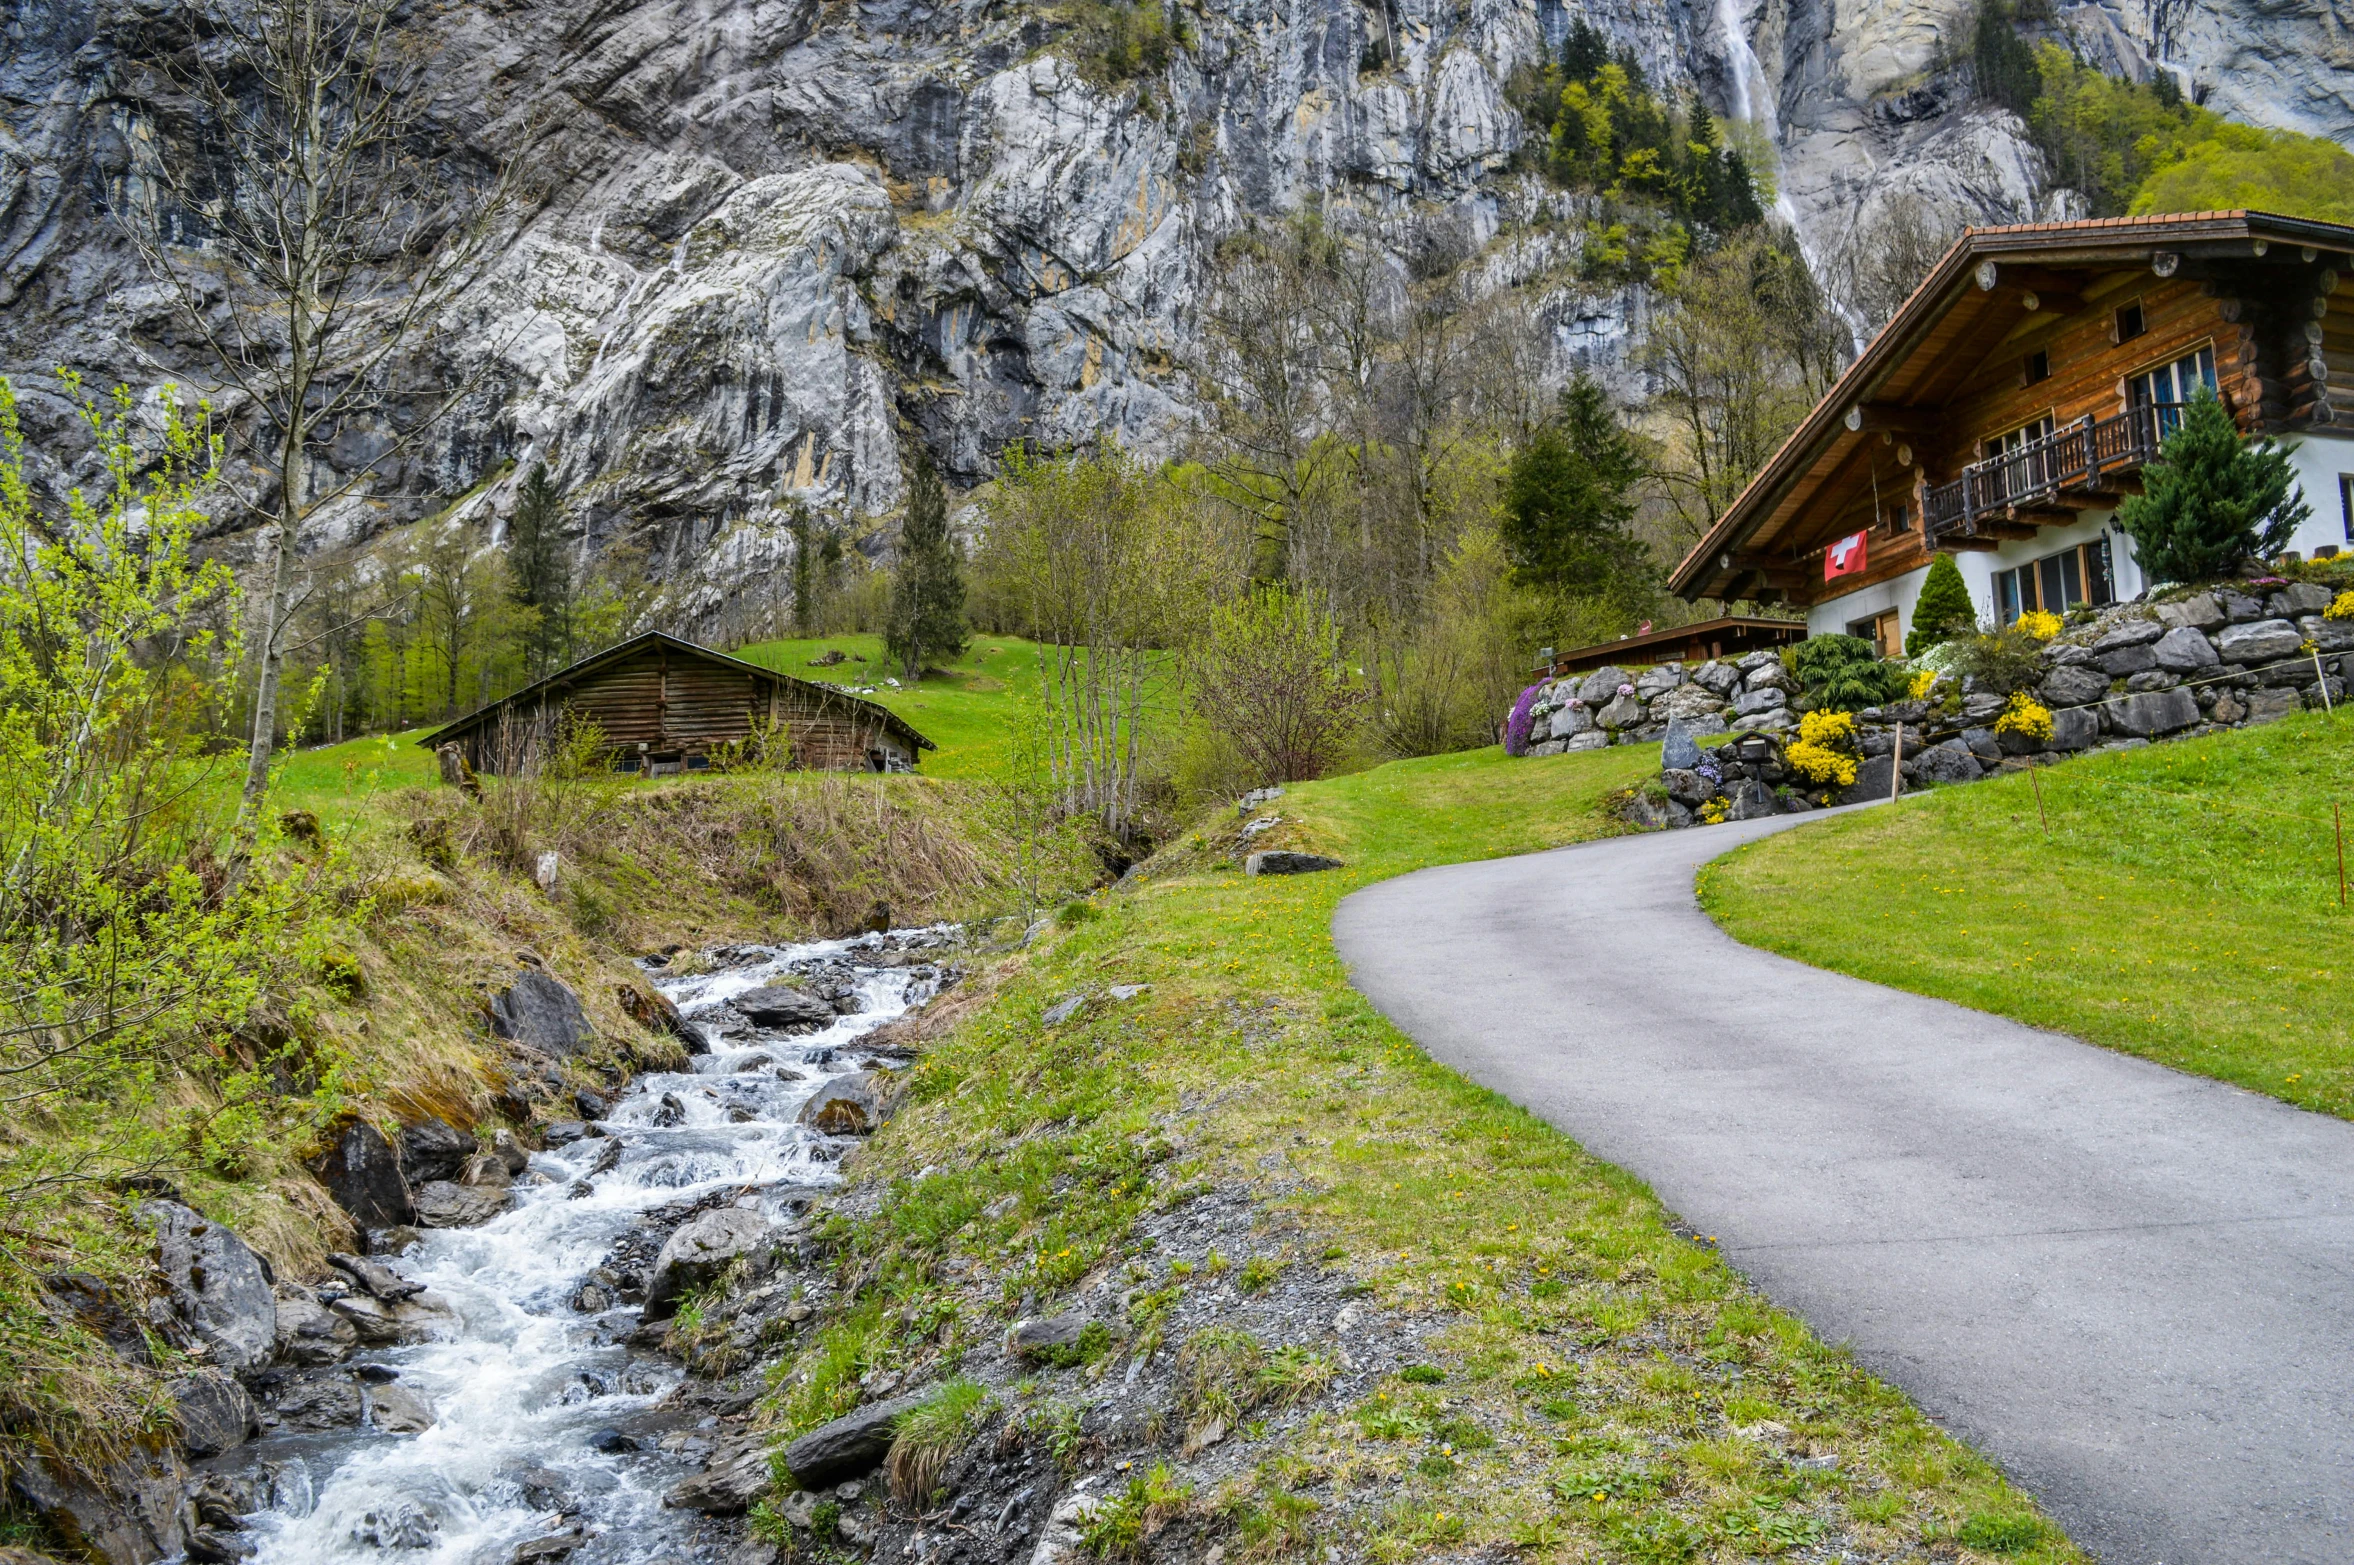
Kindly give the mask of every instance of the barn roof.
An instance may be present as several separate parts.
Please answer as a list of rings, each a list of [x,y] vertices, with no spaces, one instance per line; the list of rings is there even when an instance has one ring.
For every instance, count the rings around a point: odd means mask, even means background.
[[[889,708],[831,685],[795,677],[712,650],[661,631],[649,631],[579,661],[484,706],[418,741],[420,746],[431,750],[472,730],[510,706],[528,702],[556,687],[580,682],[585,677],[657,644],[672,652],[749,675],[824,703],[843,704],[866,712],[918,750],[937,750],[937,746]]]
[[[2237,208],[2232,210],[1972,228],[1963,233],[1829,391],[1670,574],[1668,588],[1688,600],[1719,593],[1737,581],[1736,555],[1784,541],[1781,533],[1802,522],[1815,489],[1832,471],[1843,447],[1856,439],[1846,421],[1851,410],[1868,404],[1937,407],[1970,361],[1937,340],[1952,318],[1996,306],[1972,276],[1987,261],[2148,269],[2163,256],[2174,261],[2214,254],[2264,253],[2262,243],[2340,252],[2354,250],[2354,227]]]

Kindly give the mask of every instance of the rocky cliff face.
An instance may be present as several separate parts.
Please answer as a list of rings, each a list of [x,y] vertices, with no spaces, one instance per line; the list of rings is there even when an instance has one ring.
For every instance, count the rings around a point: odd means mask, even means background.
[[[705,624],[786,558],[785,506],[879,516],[900,503],[900,451],[919,438],[958,480],[978,481],[1008,439],[1176,445],[1194,418],[1186,364],[1221,238],[1314,200],[1380,216],[1401,264],[1435,232],[1488,257],[1485,275],[1534,286],[1557,359],[1622,364],[1644,301],[1578,289],[1560,247],[1526,226],[1552,199],[1511,166],[1524,134],[1505,84],[1562,37],[1574,13],[1555,0],[1264,0],[1189,9],[1167,68],[1123,82],[1081,68],[1069,14],[1000,0],[604,0],[586,5],[515,1],[415,10],[405,23],[432,63],[434,151],[454,177],[519,160],[530,172],[495,272],[442,321],[427,375],[488,368],[467,404],[305,540],[334,546],[463,502],[502,513],[516,464],[546,460],[571,494],[572,523],[593,551],[626,534],[650,549],[681,625]],[[1782,207],[1820,258],[1853,241],[1894,194],[1911,193],[1961,221],[2014,221],[2065,209],[2011,119],[1975,106],[1944,61],[1966,46],[1971,0],[1870,0],[1850,10],[1807,0],[1645,0],[1595,16],[1660,81],[1696,84],[1710,102],[1765,129],[1783,148]],[[185,119],[147,60],[163,0],[19,0],[0,67],[0,360],[28,392],[37,436],[63,427],[49,368],[75,365],[100,379],[201,381],[201,362],[112,226],[154,159],[186,156]],[[2354,133],[2339,25],[2323,3],[2079,6],[2128,69],[2172,62],[2234,114]],[[336,442],[327,465],[363,466],[384,447],[383,431],[355,427]]]

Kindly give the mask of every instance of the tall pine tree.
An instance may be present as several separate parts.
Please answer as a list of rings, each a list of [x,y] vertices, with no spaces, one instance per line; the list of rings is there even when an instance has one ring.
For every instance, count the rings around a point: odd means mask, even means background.
[[[526,633],[526,658],[530,676],[536,679],[572,660],[573,585],[560,531],[561,494],[550,478],[544,463],[539,463],[527,474],[509,530],[509,569],[512,598],[531,612]]]
[[[1932,647],[1977,629],[1978,613],[1953,555],[1940,552],[1933,560],[1913,608],[1911,629],[1906,633],[1905,656],[1918,657]]]
[[[887,653],[902,666],[906,679],[915,680],[929,660],[959,656],[968,642],[960,558],[948,525],[945,493],[927,453],[917,452],[886,631]]]
[[[1655,569],[1646,546],[1628,529],[1637,509],[1633,491],[1645,472],[1641,456],[1616,418],[1601,387],[1581,373],[1564,388],[1555,417],[1537,430],[1515,455],[1509,469],[1500,534],[1520,580],[1561,599],[1601,600],[1631,616],[1649,601],[1655,589]]]

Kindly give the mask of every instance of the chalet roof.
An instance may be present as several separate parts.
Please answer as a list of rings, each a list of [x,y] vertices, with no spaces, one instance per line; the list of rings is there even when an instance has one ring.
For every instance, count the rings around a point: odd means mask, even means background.
[[[1660,652],[1671,654],[1696,642],[1729,640],[1752,649],[1789,639],[1803,639],[1807,628],[1803,620],[1761,617],[1720,617],[1557,652],[1549,665],[1558,673],[1578,672],[1623,660],[1656,660]]]
[[[1850,424],[1850,412],[1939,408],[2018,318],[2016,304],[2005,310],[1978,274],[1988,262],[2034,268],[2145,268],[2168,277],[2185,261],[2248,260],[2272,246],[2292,246],[2307,261],[2317,252],[2354,253],[2354,227],[2247,210],[2235,210],[1967,229],[1847,370],[1669,576],[1669,589],[1688,599],[1717,594],[1741,573],[1732,555],[1769,549],[1795,557],[1822,540],[1802,536],[1806,498],[1848,466],[1866,428],[1876,438],[1879,426]]]
[[[577,682],[652,646],[737,672],[745,673],[818,702],[843,705],[862,710],[917,750],[937,750],[937,746],[890,709],[831,685],[798,678],[712,650],[661,631],[649,631],[586,658],[488,704],[417,741],[431,750],[472,730],[512,705],[527,703],[556,688]]]

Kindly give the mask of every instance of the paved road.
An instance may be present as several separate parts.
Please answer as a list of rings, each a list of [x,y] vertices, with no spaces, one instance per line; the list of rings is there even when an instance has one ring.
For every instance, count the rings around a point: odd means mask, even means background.
[[[2079,1542],[2111,1565],[2343,1565],[2354,1560],[2354,1125],[1966,1009],[1820,971],[1733,943],[1699,911],[1691,886],[1699,864],[1743,841],[1804,821],[1788,819],[1625,838],[1524,857],[1420,872],[1355,893],[1336,912],[1334,935],[1360,989],[1435,1057],[1536,1112],[1597,1155],[1639,1175],[1769,1295],[1884,1376],[2034,1492]]]

